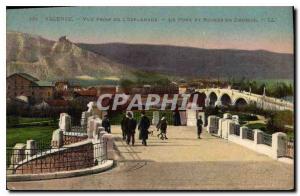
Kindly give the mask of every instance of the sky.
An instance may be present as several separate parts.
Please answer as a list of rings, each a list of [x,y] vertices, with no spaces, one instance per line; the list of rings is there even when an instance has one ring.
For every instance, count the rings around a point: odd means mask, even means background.
[[[8,9],[6,14],[7,26],[7,31],[15,31],[39,35],[47,39],[56,40],[65,34],[72,42],[92,43],[108,43],[115,42],[132,43],[155,44],[172,45],[213,49],[234,49],[257,50],[265,50],[284,53],[293,53],[293,7],[61,7],[59,8],[41,8],[19,9]]]

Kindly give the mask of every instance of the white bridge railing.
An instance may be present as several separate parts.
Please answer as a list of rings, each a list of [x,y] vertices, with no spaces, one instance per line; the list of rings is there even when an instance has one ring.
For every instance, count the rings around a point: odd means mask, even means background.
[[[288,141],[286,133],[278,132],[271,134],[267,134],[262,131],[258,129],[252,130],[245,126],[241,126],[238,121],[238,116],[234,115],[232,118],[230,114],[226,113],[222,118],[215,116],[209,116],[208,119],[207,131],[212,134],[250,149],[259,153],[264,154],[274,159],[277,159],[281,157],[287,157],[291,158],[292,157],[290,152],[294,152],[295,151],[290,147],[294,145],[288,145]]]
[[[285,100],[280,99],[272,97],[260,95],[244,91],[235,90],[235,89],[210,88],[208,89],[196,89],[196,91],[201,92],[206,92],[206,93],[210,92],[214,92],[219,96],[225,93],[229,95],[232,99],[233,97],[238,98],[242,98],[246,99],[250,101],[256,102],[257,105],[266,109],[283,110],[293,110],[294,108],[294,104]]]

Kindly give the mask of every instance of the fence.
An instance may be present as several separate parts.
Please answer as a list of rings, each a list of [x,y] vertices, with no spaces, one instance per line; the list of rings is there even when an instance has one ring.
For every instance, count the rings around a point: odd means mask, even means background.
[[[79,142],[88,138],[87,133],[87,128],[82,126],[72,126],[71,129],[71,131],[64,132],[63,139],[63,144],[66,145],[74,143]]]
[[[268,134],[263,132],[262,135],[262,143],[269,146],[272,146],[272,135]]]
[[[238,125],[234,125],[234,134],[238,136],[240,136],[240,126]]]
[[[253,141],[254,139],[254,134],[253,130],[249,129],[247,131],[246,138]]]
[[[82,133],[86,133],[86,129],[88,128],[81,126],[72,126],[71,129],[70,133],[71,132]]]
[[[13,148],[6,148],[7,156],[6,154],[7,162],[7,174],[30,174],[45,173],[63,171],[67,171],[81,169],[95,166],[100,162],[102,165],[107,159],[107,143],[103,141],[95,144],[89,143],[85,145],[76,147],[68,148],[64,147],[59,149],[54,148],[44,149],[30,149],[26,148],[21,150],[17,150]],[[30,156],[32,152],[34,155]]]
[[[286,157],[294,158],[294,140],[293,139],[289,139],[287,142],[286,151]]]
[[[82,141],[88,138],[88,136],[86,132],[64,132],[63,139],[63,144],[66,145]]]
[[[219,118],[215,116],[211,116],[208,121],[209,121],[208,128],[210,133],[214,134],[218,134],[219,120]]]

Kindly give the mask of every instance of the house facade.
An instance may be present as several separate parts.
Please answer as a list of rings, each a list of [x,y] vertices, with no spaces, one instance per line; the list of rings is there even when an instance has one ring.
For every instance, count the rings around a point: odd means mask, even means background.
[[[19,96],[23,96],[30,97],[32,96],[33,92],[32,86],[38,81],[38,79],[28,74],[24,73],[16,73],[7,77],[6,82],[6,90],[7,98],[13,99]]]
[[[43,100],[53,99],[54,87],[54,86],[51,82],[45,81],[41,81],[38,79],[28,74],[24,73],[16,73],[7,77],[6,82],[6,92],[7,98],[12,99],[14,99],[18,97],[23,96],[27,97],[29,100],[33,100],[35,102],[39,102]]]

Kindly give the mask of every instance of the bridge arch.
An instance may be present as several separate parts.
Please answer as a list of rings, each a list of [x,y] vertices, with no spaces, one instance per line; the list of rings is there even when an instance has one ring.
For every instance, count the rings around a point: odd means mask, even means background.
[[[228,106],[232,104],[232,101],[230,96],[226,93],[222,94],[220,97],[221,105],[224,106]]]
[[[194,96],[197,94],[198,97],[196,102],[197,104],[197,106],[201,107],[205,107],[205,100],[207,96],[204,92],[196,92],[192,93],[189,99],[189,102],[193,102]]]
[[[212,93],[211,91],[208,95],[209,101],[209,105],[211,106],[215,106],[215,104],[218,98],[216,93],[212,91]]]
[[[236,99],[233,104],[234,106],[241,107],[249,104],[247,100],[244,98],[240,97]]]

